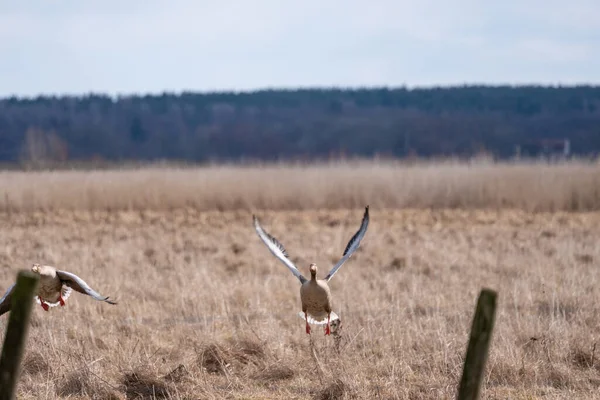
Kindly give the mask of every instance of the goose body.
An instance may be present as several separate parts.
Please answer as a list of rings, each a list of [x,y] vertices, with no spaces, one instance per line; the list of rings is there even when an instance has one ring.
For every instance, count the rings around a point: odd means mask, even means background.
[[[321,279],[316,278],[317,267],[314,263],[310,265],[311,279],[302,284],[300,288],[300,294],[302,309],[300,316],[306,320],[307,324],[307,333],[311,333],[309,324],[326,324],[326,334],[330,334],[330,330],[329,326],[330,322],[340,318],[333,311],[332,298],[331,291],[326,281]]]
[[[302,312],[305,312],[309,314],[314,321],[320,322],[327,318],[327,317],[332,311],[331,293],[327,283],[322,280],[310,280],[301,286],[300,291],[300,295],[302,307]]]
[[[36,301],[46,309],[45,304],[49,306],[64,305],[64,301],[71,295],[71,288],[68,286],[64,286],[57,274],[56,269],[50,266],[43,266],[35,263],[32,270],[40,275],[40,279],[38,285]]]
[[[310,324],[326,324],[325,330],[325,334],[329,335],[331,331],[330,326],[331,321],[339,320],[339,317],[333,312],[332,297],[328,282],[357,249],[366,232],[369,221],[369,207],[367,206],[364,213],[360,228],[350,240],[340,260],[329,272],[324,279],[317,279],[317,265],[313,263],[309,265],[309,269],[311,276],[310,280],[305,278],[291,261],[283,245],[274,237],[265,231],[260,225],[256,216],[253,216],[254,227],[260,238],[266,245],[273,255],[281,261],[297,278],[301,282],[300,291],[300,298],[303,311],[298,314],[306,321],[306,333],[311,334]]]

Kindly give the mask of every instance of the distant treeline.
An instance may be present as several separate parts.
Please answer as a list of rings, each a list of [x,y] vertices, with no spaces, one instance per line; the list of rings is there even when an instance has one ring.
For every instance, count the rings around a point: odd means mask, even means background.
[[[464,86],[448,88],[407,89],[407,88],[267,90],[237,93],[191,93],[112,97],[94,94],[74,97],[7,98],[0,100],[0,162],[99,160],[115,161],[134,160],[230,161],[243,160],[320,159],[344,156],[354,157],[391,156],[470,156],[484,151],[502,159],[514,155],[516,145],[536,144],[543,139],[569,139],[573,155],[592,155],[600,151],[600,86],[552,87],[530,86]]]

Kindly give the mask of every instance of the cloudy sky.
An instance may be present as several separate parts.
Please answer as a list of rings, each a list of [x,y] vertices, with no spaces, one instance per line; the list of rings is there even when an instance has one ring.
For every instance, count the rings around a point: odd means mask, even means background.
[[[275,0],[172,0],[168,1],[148,0],[30,0],[26,1],[1,1],[0,6],[0,95],[75,94],[101,92],[110,94],[194,90],[241,90],[270,87],[341,86],[424,86],[472,83],[538,83],[547,84],[600,83],[600,0],[505,0],[492,3],[474,0],[435,1],[373,0],[309,0],[297,1]]]

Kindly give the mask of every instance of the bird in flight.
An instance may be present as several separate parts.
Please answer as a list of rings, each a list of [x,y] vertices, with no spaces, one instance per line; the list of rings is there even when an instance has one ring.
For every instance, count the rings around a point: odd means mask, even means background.
[[[361,241],[366,233],[369,221],[369,206],[366,206],[360,227],[348,243],[341,258],[323,279],[317,279],[317,266],[314,262],[309,265],[310,279],[305,278],[289,258],[288,254],[281,242],[264,230],[259,223],[257,217],[253,214],[253,219],[254,227],[258,235],[268,248],[272,254],[284,264],[301,283],[300,292],[302,311],[299,315],[306,321],[306,333],[310,334],[311,331],[310,324],[326,324],[325,331],[325,335],[330,335],[331,331],[330,326],[331,321],[340,319],[332,310],[332,298],[330,289],[328,283],[338,270],[352,255],[358,248]]]
[[[44,310],[48,311],[50,307],[59,306],[63,306],[73,290],[90,296],[96,300],[106,302],[113,305],[117,303],[93,290],[85,281],[76,275],[67,271],[59,270],[51,266],[37,264],[33,264],[31,270],[35,273],[40,275],[40,279],[35,298]],[[0,316],[11,309],[12,294],[15,284],[13,284],[8,289],[4,295],[0,300]]]

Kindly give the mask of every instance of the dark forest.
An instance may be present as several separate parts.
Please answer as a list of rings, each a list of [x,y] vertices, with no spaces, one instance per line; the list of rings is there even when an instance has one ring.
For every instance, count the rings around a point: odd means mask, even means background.
[[[328,159],[338,157],[439,157],[452,156],[467,157],[484,152],[500,159],[513,157],[516,146],[532,148],[546,140],[569,140],[572,154],[583,156],[595,155],[600,149],[600,86],[553,87],[531,86],[462,86],[458,87],[410,89],[403,88],[264,90],[252,92],[194,93],[122,96],[115,98],[94,94],[72,97],[3,98],[0,102],[0,161],[7,163],[41,160],[60,162],[77,160],[140,161],[175,160],[192,162],[302,160]]]

